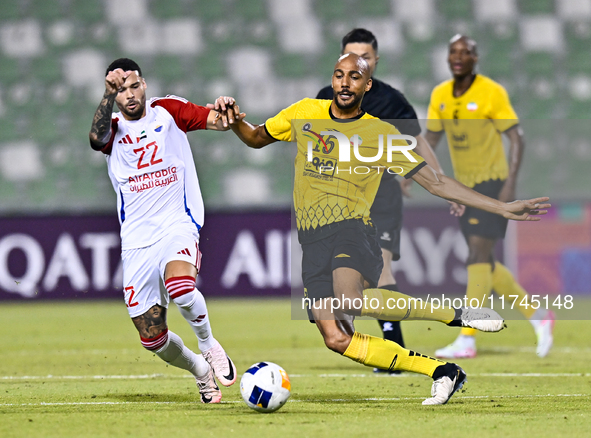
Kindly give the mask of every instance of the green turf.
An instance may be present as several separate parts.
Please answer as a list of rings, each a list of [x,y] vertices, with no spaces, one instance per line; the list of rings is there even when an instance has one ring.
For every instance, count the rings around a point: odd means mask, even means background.
[[[367,368],[326,350],[314,325],[304,321],[291,321],[288,300],[213,300],[208,303],[215,334],[232,357],[241,373],[254,362],[266,360],[278,363],[292,376],[292,398],[279,412],[261,415],[247,408],[240,398],[238,384],[224,389],[222,405],[202,405],[193,381],[184,371],[169,367],[142,348],[122,302],[3,304],[2,309],[2,352],[0,356],[0,437],[231,437],[380,437],[384,436],[445,437],[520,437],[526,434],[532,437],[591,436],[591,354],[589,321],[559,321],[555,327],[555,348],[545,360],[535,357],[535,337],[527,321],[508,321],[509,328],[500,333],[479,335],[479,357],[459,362],[469,374],[465,390],[455,395],[446,406],[423,407],[420,401],[429,396],[431,380],[423,376],[407,374],[398,377],[376,376]],[[402,324],[408,346],[427,354],[453,340],[458,331],[437,323],[409,322]],[[169,327],[196,349],[196,338],[174,308],[169,313]],[[378,335],[375,321],[357,321],[358,331]]]

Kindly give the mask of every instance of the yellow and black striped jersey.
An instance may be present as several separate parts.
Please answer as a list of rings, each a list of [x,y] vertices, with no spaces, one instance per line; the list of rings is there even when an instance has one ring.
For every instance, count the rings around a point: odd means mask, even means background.
[[[386,171],[409,177],[424,165],[424,160],[411,150],[406,152],[396,151],[388,154],[388,135],[400,135],[399,131],[392,125],[365,113],[354,119],[335,119],[330,110],[332,101],[306,98],[290,106],[266,121],[265,127],[269,135],[278,140],[297,142],[297,153],[295,161],[294,204],[298,230],[308,231],[337,222],[350,219],[361,219],[366,224],[370,224],[369,212],[377,191],[382,174]],[[336,132],[346,136],[349,157],[343,156]],[[406,140],[390,139],[392,146],[408,146]],[[382,135],[382,151],[380,152],[380,135]],[[352,147],[357,140],[358,150]]]

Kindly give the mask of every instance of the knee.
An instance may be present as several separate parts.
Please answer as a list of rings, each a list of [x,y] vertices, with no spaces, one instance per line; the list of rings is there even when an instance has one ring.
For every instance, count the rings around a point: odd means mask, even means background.
[[[143,314],[137,317],[132,318],[132,321],[138,331],[143,346],[151,351],[154,347],[159,348],[166,343],[168,336],[168,329],[166,319],[166,308],[156,305],[155,305]]]
[[[479,251],[478,249],[474,249],[470,248],[468,256],[466,263],[468,265],[480,263],[489,263],[491,257],[489,252]]]
[[[177,297],[173,298],[173,302],[178,306],[183,309],[189,309],[192,307],[196,300],[198,291],[195,289],[192,291]]]
[[[342,354],[345,352],[350,343],[352,338],[347,334],[340,331],[336,331],[336,332],[328,334],[324,334],[324,341],[327,348],[337,353]]]
[[[180,307],[190,307],[194,302],[196,298],[196,282],[194,277],[188,276],[181,276],[177,277],[171,277],[165,281],[165,287],[171,299]]]

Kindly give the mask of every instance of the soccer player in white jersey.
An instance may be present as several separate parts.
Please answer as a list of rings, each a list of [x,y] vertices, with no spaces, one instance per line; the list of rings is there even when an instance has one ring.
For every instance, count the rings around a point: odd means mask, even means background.
[[[195,167],[186,132],[200,129],[225,130],[217,113],[178,97],[153,98],[146,102],[146,84],[139,66],[130,59],[123,58],[113,61],[106,71],[105,93],[95,114],[89,137],[92,148],[106,155],[109,175],[118,198],[117,205],[121,227],[124,295],[129,314],[139,333],[142,345],[168,363],[191,372],[195,376],[202,403],[220,403],[221,393],[214,379],[214,373],[221,385],[230,386],[237,380],[235,366],[212,334],[204,297],[196,287],[196,276],[199,272],[201,257],[198,245],[200,229],[204,221],[204,208]],[[180,337],[168,329],[166,315],[169,300],[173,301],[196,334],[201,354],[197,354],[186,347]],[[160,290],[160,278],[164,283],[166,292]],[[115,102],[120,112],[112,113]]]

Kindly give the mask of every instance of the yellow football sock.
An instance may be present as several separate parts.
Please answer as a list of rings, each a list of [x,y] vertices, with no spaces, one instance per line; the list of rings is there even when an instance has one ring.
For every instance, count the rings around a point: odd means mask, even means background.
[[[396,370],[405,371],[409,371],[426,375],[432,377],[436,368],[447,363],[404,348],[394,342],[364,334],[355,332],[349,345],[343,355],[355,361],[365,365],[391,371]]]
[[[476,263],[476,264],[467,265],[468,281],[466,293],[468,306],[476,307],[476,301],[471,303],[472,299],[478,300],[478,307],[487,307],[485,301],[490,293],[493,282],[491,266],[489,263]],[[468,336],[473,336],[476,334],[477,330],[470,328],[462,328],[460,334]]]
[[[518,297],[516,303],[518,309],[526,318],[530,319],[536,311],[531,305],[527,308],[524,305],[526,301],[529,306],[530,302],[527,292],[519,285],[510,271],[505,266],[498,262],[496,262],[492,277],[492,285],[496,293],[505,297],[506,298],[505,303],[512,303],[516,296]],[[508,296],[513,295],[513,298]]]
[[[391,321],[414,320],[422,320],[439,321],[448,324],[454,320],[456,313],[454,309],[450,307],[434,308],[432,304],[399,292],[391,291],[386,289],[375,288],[363,290],[363,306],[361,310],[361,315],[373,317],[378,319]]]

